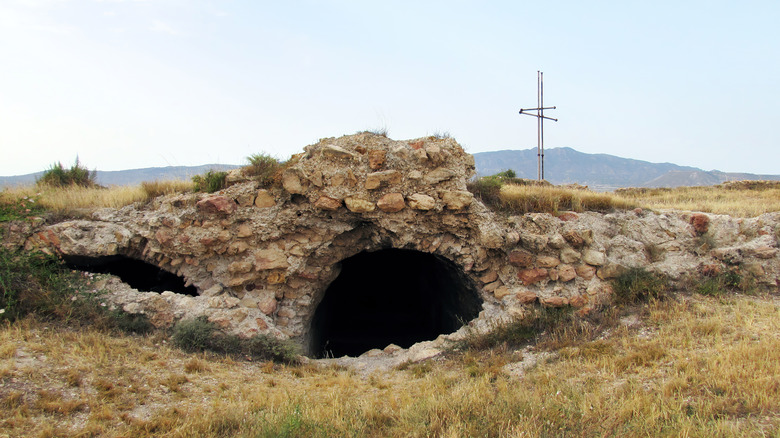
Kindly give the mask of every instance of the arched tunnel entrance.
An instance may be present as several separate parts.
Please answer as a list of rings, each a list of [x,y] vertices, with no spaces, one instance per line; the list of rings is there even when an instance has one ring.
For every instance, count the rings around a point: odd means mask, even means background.
[[[310,334],[310,354],[315,357],[357,356],[373,348],[381,349],[392,343],[407,348],[418,342],[435,339],[438,335],[454,332],[464,323],[476,317],[481,309],[482,300],[475,285],[459,266],[441,256],[410,250],[387,249],[374,252],[363,252],[342,261],[341,273],[329,286],[313,317]]]
[[[160,292],[168,291],[193,296],[198,296],[198,290],[193,286],[186,286],[183,279],[152,264],[139,260],[120,255],[93,257],[85,256],[63,256],[63,260],[70,268],[95,273],[106,273],[118,276],[121,280],[137,290],[147,292]]]

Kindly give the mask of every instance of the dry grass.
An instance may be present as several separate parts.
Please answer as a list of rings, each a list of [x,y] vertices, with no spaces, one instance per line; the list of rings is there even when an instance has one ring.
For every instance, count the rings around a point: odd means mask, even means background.
[[[616,191],[616,196],[628,202],[632,202],[645,208],[654,209],[668,209],[709,212],[719,214],[727,214],[740,217],[754,217],[764,213],[780,211],[780,182],[762,182],[740,181],[742,182],[729,183],[718,186],[698,187],[683,187],[671,189],[662,188],[658,189],[623,189]]]
[[[636,207],[635,203],[610,193],[598,193],[584,189],[539,185],[522,185],[508,184],[501,187],[500,196],[513,212],[519,213],[532,212],[548,212],[556,214],[562,211],[608,211],[614,209],[624,209]]]
[[[631,328],[621,325],[598,339],[567,345],[519,376],[507,375],[502,365],[522,359],[520,352],[501,350],[462,353],[442,360],[407,365],[401,370],[363,375],[345,369],[307,365],[291,366],[241,362],[210,355],[191,355],[169,348],[160,337],[118,337],[92,330],[72,331],[27,319],[0,329],[0,345],[16,345],[16,350],[0,359],[0,425],[0,436],[187,436],[438,436],[780,436],[780,306],[775,298],[731,297],[727,300],[696,296],[685,301],[650,302],[641,313],[642,326]]]
[[[21,187],[3,190],[3,200],[21,199],[27,197],[47,209],[59,212],[64,212],[82,209],[101,208],[105,207],[120,208],[138,201],[144,201],[148,198],[141,186],[112,186],[108,188],[72,186],[68,187],[42,187]]]
[[[182,180],[170,180],[160,181],[156,180],[149,182],[142,182],[141,187],[149,198],[154,198],[160,196],[191,191],[194,189],[194,184],[192,181]]]
[[[741,181],[706,187],[688,187],[649,189],[641,188],[620,189],[613,193],[597,193],[584,188],[526,184],[503,184],[497,193],[482,200],[488,203],[492,203],[494,208],[518,214],[529,212],[545,212],[556,214],[565,211],[609,211],[615,209],[631,209],[637,207],[648,209],[669,209],[689,211],[699,211],[743,217],[754,217],[764,213],[780,211],[780,182],[768,181]]]
[[[30,206],[34,204],[40,207],[57,212],[70,212],[82,209],[107,208],[120,208],[138,202],[143,202],[158,196],[190,191],[194,188],[192,182],[179,180],[162,181],[144,182],[136,186],[111,186],[107,188],[72,186],[64,187],[42,186],[34,186],[10,188],[0,192],[0,203],[8,204],[21,202],[25,202]]]

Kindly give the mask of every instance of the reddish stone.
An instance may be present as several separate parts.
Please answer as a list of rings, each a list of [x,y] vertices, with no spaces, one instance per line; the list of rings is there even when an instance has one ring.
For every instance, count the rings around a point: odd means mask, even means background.
[[[385,212],[397,212],[405,208],[405,204],[403,195],[399,193],[390,193],[380,198],[377,202],[377,208]]]
[[[547,298],[540,299],[540,303],[546,306],[551,307],[561,307],[565,306],[569,304],[569,300],[564,297],[551,297]]]
[[[378,170],[384,165],[386,158],[386,150],[373,150],[368,153],[369,167],[374,170]]]
[[[709,222],[709,218],[707,215],[696,213],[691,216],[690,221],[693,227],[697,234],[705,234],[708,230]]]
[[[201,245],[206,246],[210,246],[214,244],[214,243],[218,240],[212,237],[204,237],[199,240],[199,241]]]
[[[584,240],[582,236],[578,232],[573,230],[570,230],[563,233],[564,239],[575,248],[581,248],[584,244]]]
[[[196,204],[197,209],[201,212],[210,214],[217,213],[231,214],[237,210],[238,206],[234,200],[223,196],[215,195],[217,196],[211,196],[203,199]]]
[[[548,256],[538,256],[536,262],[539,267],[548,268],[554,268],[560,264],[560,260],[554,257]]]
[[[173,240],[175,236],[170,229],[165,228],[161,228],[155,233],[155,237],[158,242],[162,245],[166,245]]]
[[[518,273],[518,278],[526,285],[534,283],[542,280],[548,277],[548,273],[547,269],[541,268],[532,268],[523,270]]]
[[[596,274],[596,268],[585,264],[583,264],[576,267],[575,271],[577,275],[586,280],[592,279]]]
[[[558,219],[562,221],[570,221],[578,219],[578,215],[572,212],[564,212],[559,215],[558,214]]]
[[[342,200],[337,199],[322,195],[314,204],[314,206],[320,209],[334,211],[339,209],[342,204]]]
[[[534,255],[524,250],[516,250],[509,253],[508,259],[509,263],[515,266],[520,267],[525,267],[529,266],[533,263],[534,259]]]
[[[587,304],[588,300],[587,296],[579,295],[578,295],[571,297],[568,301],[571,306],[580,308]]]
[[[60,241],[57,235],[51,230],[49,230],[38,233],[38,236],[43,243],[49,245],[56,246],[54,247],[59,247]]]
[[[537,295],[534,293],[530,291],[522,291],[518,293],[517,292],[516,296],[518,300],[521,304],[528,304],[533,302],[537,300]]]
[[[421,149],[424,145],[424,143],[421,139],[420,141],[414,142],[410,144],[411,147],[416,150]]]
[[[484,284],[491,283],[497,280],[498,279],[498,275],[497,271],[493,270],[488,272],[480,277],[480,281]]]
[[[572,280],[577,276],[575,269],[570,265],[563,264],[565,265],[560,265],[557,269],[559,280],[563,282],[567,282]]]

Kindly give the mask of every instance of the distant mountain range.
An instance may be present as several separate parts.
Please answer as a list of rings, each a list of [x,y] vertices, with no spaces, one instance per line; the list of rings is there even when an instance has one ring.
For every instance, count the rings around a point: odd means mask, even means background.
[[[605,154],[588,154],[565,147],[545,149],[545,179],[555,185],[576,183],[586,185],[595,190],[608,191],[623,187],[659,187],[702,186],[713,185],[732,180],[780,180],[780,175],[759,175],[747,173],[728,173],[715,170],[707,171],[695,167],[681,166],[669,163],[656,163],[619,157]],[[510,169],[515,171],[519,178],[537,179],[537,149],[510,150],[476,153],[474,154],[478,175],[484,176]]]
[[[545,154],[545,179],[555,185],[577,183],[603,192],[623,187],[666,187],[715,185],[729,180],[780,180],[780,175],[759,175],[747,173],[728,173],[715,170],[711,171],[668,163],[654,163],[603,154],[587,154],[566,147],[546,149]],[[240,166],[210,164],[199,166],[179,166],[159,167],[118,171],[97,171],[97,182],[103,185],[133,185],[145,181],[173,179],[188,179],[195,175],[204,173],[210,169],[226,171]],[[523,150],[507,150],[474,154],[478,175],[485,176],[511,169],[521,178],[537,179],[537,149]],[[42,172],[32,174],[0,178],[0,187],[33,184]]]
[[[241,167],[237,165],[208,164],[197,166],[177,166],[159,167],[114,171],[97,171],[97,182],[102,185],[134,185],[139,184],[144,181],[190,179],[192,176],[204,173],[210,170],[228,170]],[[32,185],[44,172],[35,173],[17,176],[0,177],[0,187],[11,187],[19,185]]]

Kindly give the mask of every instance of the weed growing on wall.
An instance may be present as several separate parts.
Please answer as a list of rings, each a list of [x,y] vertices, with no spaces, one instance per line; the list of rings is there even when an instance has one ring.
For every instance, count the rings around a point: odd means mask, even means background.
[[[194,190],[197,191],[209,193],[213,193],[226,187],[226,182],[227,172],[210,170],[202,175],[196,175],[191,178],[194,184]]]
[[[247,159],[250,164],[244,168],[244,174],[258,181],[262,187],[267,188],[275,184],[280,178],[279,173],[286,166],[277,159],[264,153],[250,155]]]

